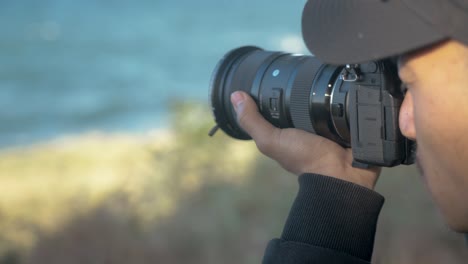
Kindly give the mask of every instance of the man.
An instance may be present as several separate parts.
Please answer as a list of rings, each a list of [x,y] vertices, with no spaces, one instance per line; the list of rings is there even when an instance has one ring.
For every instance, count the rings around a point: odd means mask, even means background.
[[[310,51],[325,63],[338,64],[357,63],[399,55],[399,75],[407,90],[399,118],[401,132],[407,137],[417,141],[417,164],[429,190],[448,225],[457,232],[468,233],[468,10],[468,0],[309,0],[305,7],[302,22],[304,39]],[[255,141],[260,151],[278,162],[287,170],[299,176],[300,189],[284,228],[281,238],[270,241],[264,257],[264,263],[368,263],[371,259],[377,219],[384,199],[373,190],[380,172],[380,168],[362,169],[352,167],[352,152],[322,137],[295,129],[278,129],[269,124],[258,112],[254,102],[246,93],[236,92],[231,97],[240,125]]]

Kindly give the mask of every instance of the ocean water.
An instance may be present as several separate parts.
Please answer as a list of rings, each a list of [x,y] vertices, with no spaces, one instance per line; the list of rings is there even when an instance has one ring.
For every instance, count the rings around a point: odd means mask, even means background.
[[[162,0],[128,1],[92,0],[1,0],[0,5],[0,148],[25,145],[56,137],[88,131],[125,132],[137,132],[165,127],[168,123],[168,102],[174,99],[196,101],[208,104],[208,86],[212,71],[219,59],[228,51],[241,45],[255,45],[266,49],[306,53],[300,34],[301,14],[305,1],[225,0],[176,1]]]

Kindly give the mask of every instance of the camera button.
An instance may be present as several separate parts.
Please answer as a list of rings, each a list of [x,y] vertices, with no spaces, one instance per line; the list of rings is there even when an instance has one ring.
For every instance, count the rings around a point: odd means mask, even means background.
[[[335,103],[331,105],[331,111],[333,116],[338,117],[343,117],[344,112],[343,109],[343,105],[339,103]]]

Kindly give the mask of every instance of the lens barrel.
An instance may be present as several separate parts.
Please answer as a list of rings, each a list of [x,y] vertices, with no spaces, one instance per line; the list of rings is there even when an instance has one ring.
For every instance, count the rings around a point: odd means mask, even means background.
[[[343,85],[339,77],[343,67],[323,64],[313,56],[307,56],[277,52],[265,51],[255,46],[245,46],[231,51],[225,55],[215,68],[211,82],[211,104],[216,123],[226,134],[238,139],[250,139],[249,135],[238,125],[235,112],[230,101],[230,95],[235,91],[244,91],[251,95],[259,108],[260,113],[273,125],[280,128],[297,128],[326,137],[344,146],[349,147],[350,142],[346,100],[346,85]]]

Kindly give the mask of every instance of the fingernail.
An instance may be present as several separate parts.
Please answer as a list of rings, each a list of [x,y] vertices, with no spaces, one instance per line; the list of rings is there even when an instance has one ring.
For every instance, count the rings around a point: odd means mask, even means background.
[[[236,111],[238,111],[238,109],[242,104],[244,101],[244,97],[242,93],[238,91],[237,91],[231,94],[231,101]]]

